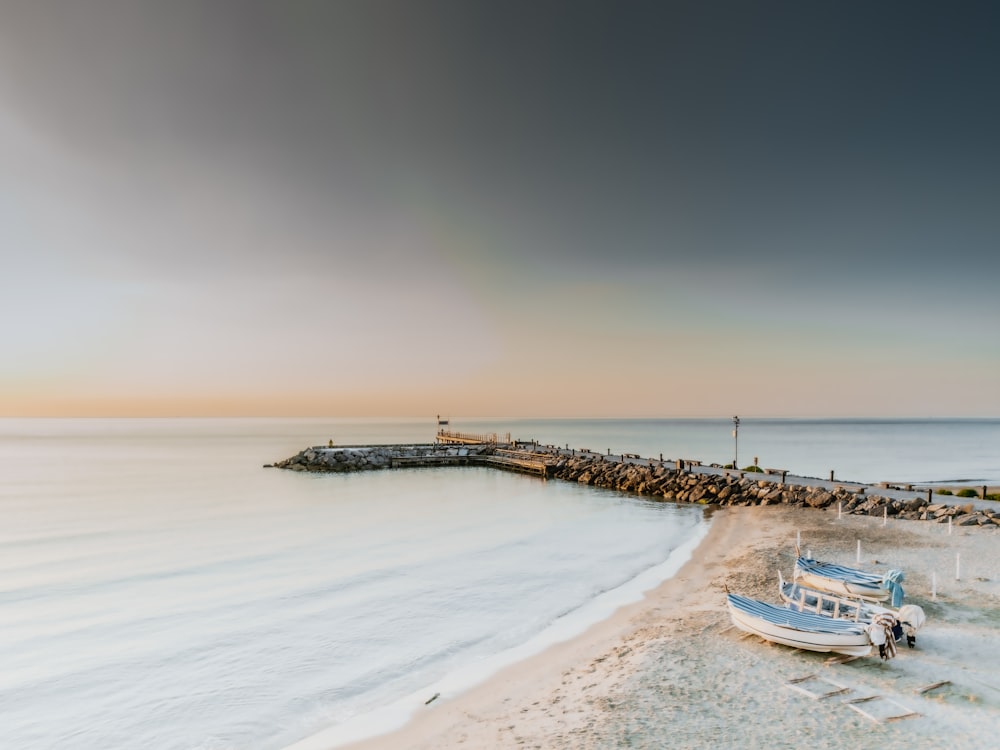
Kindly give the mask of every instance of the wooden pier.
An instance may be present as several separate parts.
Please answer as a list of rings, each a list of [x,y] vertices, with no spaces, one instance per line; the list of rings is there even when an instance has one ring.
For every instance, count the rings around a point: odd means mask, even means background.
[[[484,463],[494,467],[547,477],[551,472],[551,464],[546,456],[531,452],[503,449],[498,449],[490,454],[482,456]]]
[[[509,432],[503,435],[498,435],[497,433],[481,434],[465,433],[441,429],[437,431],[436,442],[443,444],[477,444],[500,445],[511,445],[511,436]]]
[[[390,462],[390,468],[406,468],[473,465],[483,465],[485,456],[475,455],[460,456],[456,455],[427,455],[429,456],[393,457]]]
[[[453,466],[487,466],[546,477],[551,473],[551,465],[545,456],[530,452],[502,449],[496,449],[487,453],[462,455],[437,455],[393,457],[390,464],[391,468],[407,468]]]

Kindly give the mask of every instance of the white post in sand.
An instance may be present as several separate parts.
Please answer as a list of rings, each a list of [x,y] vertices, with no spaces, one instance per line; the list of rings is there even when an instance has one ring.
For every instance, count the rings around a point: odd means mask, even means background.
[[[956,581],[960,580],[960,553],[956,553],[956,568],[955,577]]]
[[[842,518],[842,501],[838,503],[838,520]]]
[[[932,572],[932,600],[936,601],[936,572]]]
[[[858,540],[857,541],[857,545],[856,562],[859,563],[861,562],[861,543],[860,539]]]
[[[952,535],[952,518],[950,515],[948,518],[948,535]]]
[[[883,526],[884,528],[887,524],[887,506],[884,506],[883,522]]]
[[[801,534],[800,530],[797,530],[797,534],[796,549],[800,548],[801,544]]]

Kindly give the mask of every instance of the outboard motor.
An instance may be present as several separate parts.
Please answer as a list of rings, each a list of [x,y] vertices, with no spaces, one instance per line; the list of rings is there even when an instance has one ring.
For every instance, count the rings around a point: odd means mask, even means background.
[[[901,622],[897,620],[892,626],[892,634],[894,641],[898,642],[902,639],[904,634],[904,630],[903,626]]]

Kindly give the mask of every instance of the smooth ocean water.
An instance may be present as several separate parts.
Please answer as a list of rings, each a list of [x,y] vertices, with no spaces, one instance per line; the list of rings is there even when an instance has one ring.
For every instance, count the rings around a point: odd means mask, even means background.
[[[437,690],[458,691],[504,663],[573,633],[667,576],[680,555],[705,533],[700,507],[679,507],[561,482],[475,468],[383,471],[352,475],[306,475],[260,468],[312,444],[432,441],[434,420],[37,420],[5,419],[0,428],[0,748],[106,750],[110,748],[278,750],[332,726],[381,729]],[[829,473],[862,481],[1000,481],[1000,420],[884,422],[745,420],[740,429],[740,457],[814,476]],[[507,432],[548,443],[727,463],[734,447],[728,420],[589,421],[453,420],[454,430]]]

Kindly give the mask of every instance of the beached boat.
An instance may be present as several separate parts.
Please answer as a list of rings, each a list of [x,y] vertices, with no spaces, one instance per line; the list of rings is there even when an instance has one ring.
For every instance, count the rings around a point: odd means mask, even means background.
[[[892,630],[896,641],[905,635],[908,646],[913,649],[916,639],[916,633],[926,623],[926,615],[920,605],[906,604],[896,610],[860,599],[850,599],[827,593],[810,589],[800,584],[785,582],[779,571],[779,594],[786,607],[798,611],[807,612],[869,624],[878,616],[885,615],[893,617],[899,627]]]
[[[892,570],[883,575],[869,573],[853,568],[817,561],[810,558],[799,556],[795,562],[794,579],[810,588],[843,596],[864,599],[868,601],[883,602],[891,599],[896,607],[902,603],[903,590],[901,585],[903,573],[897,570]]]
[[[803,612],[809,612],[835,618],[851,620],[868,624],[876,614],[895,614],[893,610],[859,598],[848,598],[844,596],[810,588],[800,583],[784,581],[779,571],[779,596],[788,608]]]
[[[766,640],[805,650],[837,653],[854,656],[865,656],[870,653],[872,644],[865,624],[808,612],[800,612],[730,593],[726,597],[733,625],[743,631],[757,635]]]

